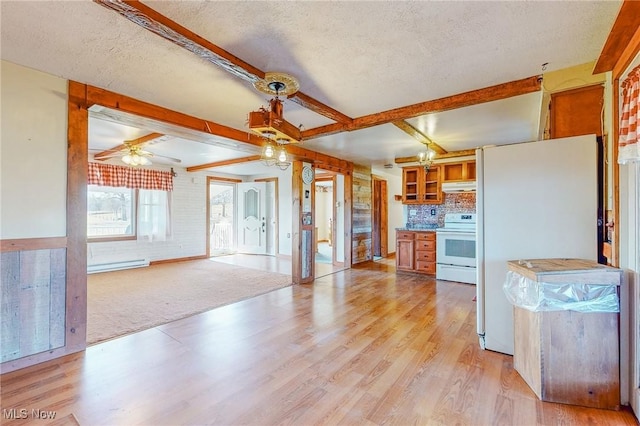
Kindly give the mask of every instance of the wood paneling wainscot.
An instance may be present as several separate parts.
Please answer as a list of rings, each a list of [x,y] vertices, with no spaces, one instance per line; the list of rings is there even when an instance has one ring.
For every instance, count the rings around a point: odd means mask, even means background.
[[[1,272],[0,291],[2,323],[0,333],[0,361],[3,363],[65,346],[65,303],[66,281],[66,248],[45,248],[40,250],[3,251],[0,255]]]
[[[372,258],[372,197],[371,184],[372,180],[370,166],[354,165],[353,174],[353,205],[352,214],[353,220],[352,227],[353,231],[352,236],[352,263],[355,264],[373,259]]]

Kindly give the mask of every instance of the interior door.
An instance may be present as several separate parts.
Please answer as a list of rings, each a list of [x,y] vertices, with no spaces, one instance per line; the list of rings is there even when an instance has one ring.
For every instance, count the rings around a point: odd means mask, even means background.
[[[242,253],[257,254],[266,254],[267,246],[267,220],[266,199],[266,182],[237,183],[237,191],[238,197],[237,201],[238,247],[238,252]]]

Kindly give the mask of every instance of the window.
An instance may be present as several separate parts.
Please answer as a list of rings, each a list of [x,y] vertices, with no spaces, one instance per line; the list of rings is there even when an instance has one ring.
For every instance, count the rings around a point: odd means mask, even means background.
[[[159,190],[149,190],[139,189],[139,195],[138,218],[138,228],[139,230],[138,237],[150,241],[164,241],[171,234],[170,217],[170,192]]]
[[[108,187],[106,186],[88,185],[88,198],[87,236],[92,241],[107,241],[133,239],[141,239],[149,241],[164,241],[171,235],[170,192],[166,191]]]
[[[91,239],[112,239],[116,238],[131,239],[136,237],[135,220],[136,215],[135,206],[135,190],[128,188],[117,188],[104,186],[88,185],[87,204],[88,215],[87,220],[87,236]]]

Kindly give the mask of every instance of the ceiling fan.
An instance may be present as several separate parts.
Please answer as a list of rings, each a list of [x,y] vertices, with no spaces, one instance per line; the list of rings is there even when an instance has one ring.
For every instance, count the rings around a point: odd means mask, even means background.
[[[157,140],[165,135],[153,133],[133,140],[123,141],[123,144],[111,149],[99,152],[94,155],[94,159],[102,161],[115,157],[120,157],[124,163],[130,166],[144,166],[152,164],[151,158],[156,157],[161,158],[172,163],[181,163],[180,159],[157,154],[151,152],[143,149],[143,145],[152,140]]]

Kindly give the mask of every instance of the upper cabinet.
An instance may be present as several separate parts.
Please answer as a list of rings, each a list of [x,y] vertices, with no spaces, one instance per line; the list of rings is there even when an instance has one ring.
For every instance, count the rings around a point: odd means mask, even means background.
[[[441,189],[442,178],[441,177],[441,167],[438,165],[433,165],[426,173],[423,166],[419,166],[407,167],[403,168],[403,189],[402,200],[403,204],[441,204],[443,200]]]
[[[442,170],[442,182],[476,181],[476,162],[474,160],[459,162],[439,164]]]
[[[569,90],[551,94],[550,111],[550,135],[552,139],[589,134],[595,134],[602,137],[602,127],[601,123],[602,109],[604,98],[604,86],[601,84],[581,88]]]

